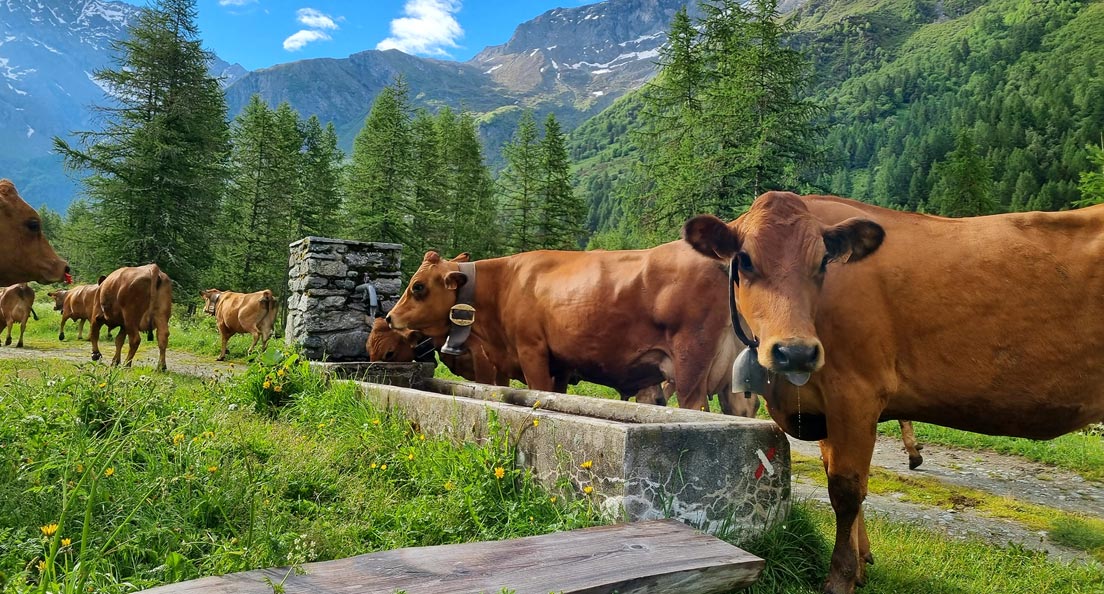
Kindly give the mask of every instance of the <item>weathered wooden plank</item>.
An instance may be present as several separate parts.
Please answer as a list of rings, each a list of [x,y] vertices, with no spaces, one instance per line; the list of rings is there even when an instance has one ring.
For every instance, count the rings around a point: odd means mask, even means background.
[[[765,561],[714,537],[700,533],[675,520],[656,520],[600,527],[501,541],[400,549],[325,562],[305,564],[306,575],[289,575],[283,585],[288,594],[304,593],[321,594],[392,594],[403,590],[413,594],[479,593],[498,594],[504,587],[519,594],[573,594],[678,592],[684,594],[706,594],[728,592],[751,584],[759,577]],[[264,582],[265,576],[278,583],[289,573],[287,567],[244,572],[169,585],[145,591],[149,594],[270,594],[273,589]]]

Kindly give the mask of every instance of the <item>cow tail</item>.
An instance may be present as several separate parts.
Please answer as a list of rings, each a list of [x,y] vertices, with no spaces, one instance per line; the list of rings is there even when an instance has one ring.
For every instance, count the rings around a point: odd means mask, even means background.
[[[30,312],[34,320],[38,322],[39,318],[32,305],[32,307],[30,308]]]
[[[153,330],[155,310],[158,302],[157,298],[161,284],[160,271],[158,267],[154,265],[151,270],[150,291],[150,299],[148,307],[140,328],[145,328],[147,332],[147,341],[154,341]]]

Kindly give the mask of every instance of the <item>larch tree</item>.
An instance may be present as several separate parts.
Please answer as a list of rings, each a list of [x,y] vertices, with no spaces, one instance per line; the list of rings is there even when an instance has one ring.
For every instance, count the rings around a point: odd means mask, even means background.
[[[178,284],[184,295],[199,289],[199,281],[211,261],[211,246],[225,180],[229,138],[225,102],[218,80],[209,74],[207,64],[213,54],[203,49],[196,21],[195,0],[154,0],[151,6],[141,8],[125,39],[114,43],[114,67],[97,71],[94,76],[112,98],[112,103],[97,108],[104,120],[102,131],[78,133],[79,146],[73,146],[61,138],[54,138],[55,148],[70,169],[89,172],[82,182],[96,224],[92,228],[94,248],[104,269],[155,262]]]
[[[554,114],[549,113],[544,123],[544,135],[539,144],[539,176],[537,193],[540,213],[537,240],[537,245],[543,249],[579,249],[585,230],[586,206],[574,190],[571,177],[570,162],[566,146],[566,139]]]
[[[474,116],[464,111],[457,120],[451,153],[449,159],[453,166],[452,197],[453,201],[448,209],[451,219],[451,254],[467,251],[475,258],[485,258],[500,255],[502,250],[501,232],[498,226],[498,211],[495,201],[494,182],[486,165]]]
[[[338,138],[333,122],[328,123],[324,129],[317,115],[313,115],[303,124],[303,155],[300,164],[300,196],[293,207],[293,217],[295,225],[292,236],[292,241],[307,236],[331,236],[337,234],[340,227],[342,200],[340,188],[344,154],[338,146]]]
[[[515,253],[536,249],[538,245],[541,206],[538,201],[540,180],[540,155],[537,128],[532,112],[524,111],[511,141],[504,146],[503,152],[507,165],[499,175],[498,183],[506,232],[506,245],[508,250]]]

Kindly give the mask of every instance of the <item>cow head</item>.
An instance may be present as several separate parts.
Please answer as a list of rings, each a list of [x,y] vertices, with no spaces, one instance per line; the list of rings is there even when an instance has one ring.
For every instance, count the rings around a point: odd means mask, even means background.
[[[463,253],[451,260],[443,260],[436,251],[430,251],[425,254],[422,264],[412,277],[406,289],[398,302],[385,317],[392,329],[399,330],[411,329],[421,331],[430,336],[444,335],[448,334],[450,324],[449,319],[450,308],[457,303],[457,290],[468,281],[467,275],[459,271],[458,263],[468,261],[469,257],[467,253]]]
[[[410,362],[415,360],[414,345],[423,338],[417,331],[397,331],[391,328],[385,319],[376,317],[366,345],[370,361],[377,362]]]
[[[218,301],[221,295],[222,291],[217,289],[208,289],[200,292],[200,294],[203,298],[205,303],[204,307],[204,311],[210,315],[215,315]]]
[[[68,290],[60,290],[47,293],[47,295],[53,299],[54,303],[54,311],[62,311],[65,299],[68,293]]]
[[[21,282],[34,281],[49,283],[68,279],[69,268],[65,260],[59,258],[43,234],[41,219],[36,211],[21,198],[12,182],[6,179],[0,179],[0,285],[9,285]]]
[[[769,192],[757,198],[748,212],[730,225],[710,215],[698,216],[687,222],[683,230],[683,238],[697,251],[713,258],[732,262],[738,273],[737,301],[741,313],[753,333],[760,341],[758,352],[759,363],[772,371],[780,373],[806,373],[818,370],[824,363],[824,348],[818,338],[814,324],[819,294],[830,262],[845,264],[863,259],[878,249],[884,238],[884,230],[875,221],[853,218],[828,227],[814,218],[801,198],[793,193]]]

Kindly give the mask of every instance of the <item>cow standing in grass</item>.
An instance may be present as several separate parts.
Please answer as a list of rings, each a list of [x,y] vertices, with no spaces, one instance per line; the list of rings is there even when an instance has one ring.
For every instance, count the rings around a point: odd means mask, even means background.
[[[758,363],[776,376],[764,395],[770,415],[790,436],[819,441],[836,522],[835,543],[824,591],[831,594],[849,594],[866,580],[865,564],[874,562],[862,512],[879,420],[911,419],[985,434],[1050,439],[1104,419],[1104,271],[1104,205],[1067,212],[1033,212],[955,219],[895,211],[835,197],[769,192],[759,197],[747,213],[729,225],[708,214],[686,222],[684,240],[704,255],[732,263],[738,271],[738,307],[758,346]]]
[[[166,352],[169,333],[168,326],[172,303],[172,281],[155,263],[139,267],[124,267],[113,272],[101,282],[94,301],[90,332],[92,347],[92,360],[97,361],[102,357],[99,347],[99,334],[102,327],[121,328],[115,339],[116,349],[112,364],[120,365],[122,344],[129,339],[129,349],[125,365],[130,366],[141,340],[140,332],[147,331],[147,340],[153,340],[153,334],[156,329],[159,358],[157,370],[166,371]]]
[[[263,344],[260,349],[265,350],[272,333],[277,309],[273,293],[268,289],[251,293],[239,293],[214,289],[209,289],[201,292],[205,305],[204,310],[215,317],[222,343],[221,353],[216,360],[221,361],[226,359],[228,341],[233,334],[245,333],[253,336],[253,341],[246,354],[251,354],[259,341]]]
[[[78,340],[83,340],[83,329],[85,322],[92,319],[94,303],[99,289],[99,284],[93,285],[80,285],[68,290],[51,291],[47,295],[53,299],[55,311],[61,312],[61,318],[59,332],[59,340],[64,341],[65,337],[64,329],[68,320],[75,320],[78,325]],[[101,276],[100,283],[105,278]],[[108,338],[112,338],[109,331]]]
[[[7,334],[4,342],[4,346],[10,346],[12,342],[12,330],[16,323],[20,324],[20,331],[16,349],[24,346],[23,339],[28,319],[33,316],[37,322],[38,317],[33,308],[35,293],[27,284],[16,284],[0,290],[0,332],[6,328]]]
[[[10,180],[0,178],[0,287],[23,282],[36,281],[46,283],[68,280],[69,268],[65,260],[59,258],[42,233],[42,223],[38,213],[23,200]]]

